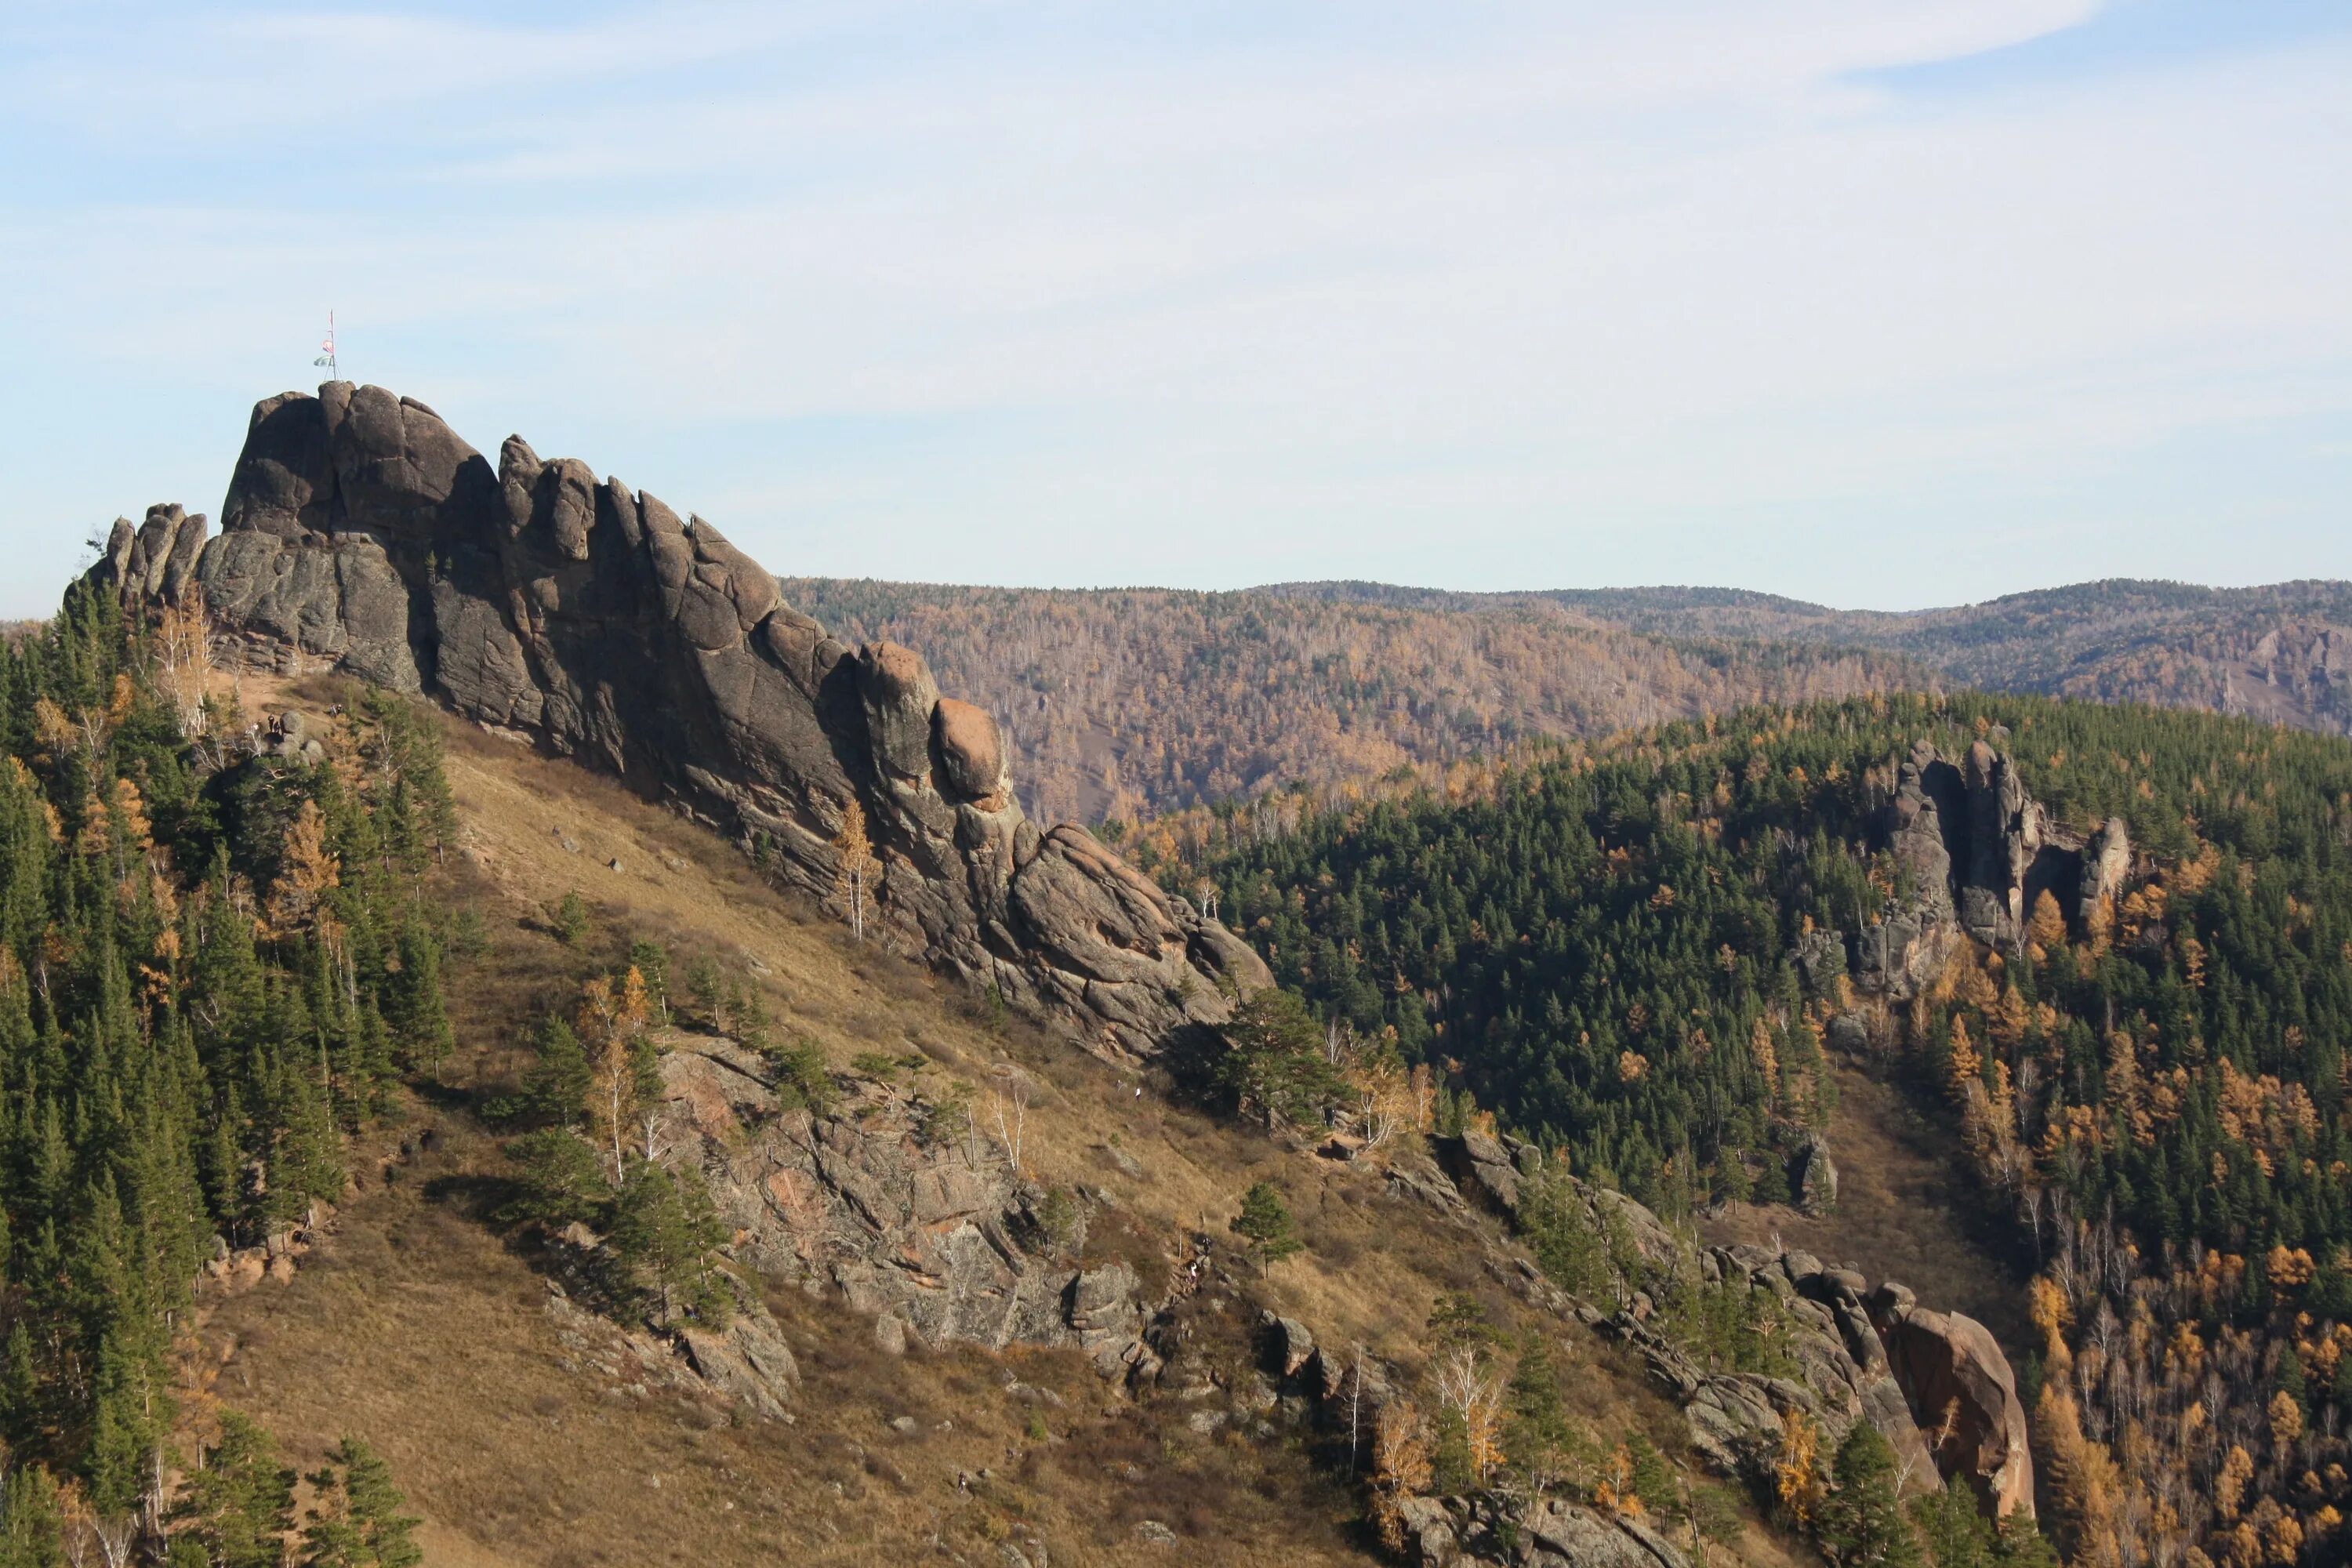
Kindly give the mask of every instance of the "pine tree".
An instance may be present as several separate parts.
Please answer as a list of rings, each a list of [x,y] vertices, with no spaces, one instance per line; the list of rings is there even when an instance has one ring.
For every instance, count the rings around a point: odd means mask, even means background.
[[[1244,1195],[1241,1210],[1229,1226],[1256,1258],[1263,1274],[1272,1263],[1301,1250],[1303,1244],[1297,1237],[1294,1219],[1276,1188],[1267,1181],[1255,1184]]]
[[[1992,1560],[1998,1568],[2061,1568],[2058,1554],[2032,1518],[2020,1508],[2000,1518],[1996,1527],[1996,1541]]]
[[[219,1440],[199,1450],[198,1462],[186,1470],[171,1518],[176,1534],[202,1545],[213,1568],[278,1568],[283,1560],[282,1536],[292,1529],[294,1470],[279,1466],[272,1440],[257,1425],[236,1412],[223,1412]]]
[[[1529,1335],[1504,1394],[1507,1415],[1504,1440],[1507,1459],[1538,1493],[1558,1479],[1575,1436],[1559,1387],[1558,1373],[1545,1339],[1539,1334]]]
[[[390,978],[384,1014],[398,1037],[404,1060],[414,1068],[437,1078],[455,1042],[441,985],[441,945],[421,922],[412,921],[402,925],[397,942],[398,966]]]
[[[524,1073],[520,1101],[524,1113],[537,1121],[558,1126],[577,1126],[585,1117],[596,1076],[576,1034],[567,1021],[552,1014],[544,1018],[536,1037],[537,1058]]]
[[[1994,1568],[1996,1536],[1992,1526],[1980,1511],[1975,1495],[1962,1477],[1955,1473],[1941,1489],[1914,1500],[1910,1513],[1936,1568]]]
[[[613,1192],[601,1154],[571,1129],[551,1125],[513,1140],[507,1147],[517,1173],[517,1194],[504,1213],[509,1222],[539,1224],[556,1229],[597,1218]]]
[[[7,1471],[4,1504],[0,1506],[0,1564],[7,1568],[63,1568],[68,1561],[64,1538],[64,1515],[56,1481],[43,1467],[19,1464]]]
[[[1627,1500],[1638,1501],[1641,1510],[1663,1517],[1673,1517],[1681,1511],[1680,1486],[1673,1467],[1661,1451],[1645,1436],[1635,1432],[1625,1443],[1624,1493]]]
[[[1891,1446],[1868,1420],[1857,1420],[1839,1446],[1833,1466],[1833,1488],[1820,1509],[1819,1537],[1842,1568],[1915,1568],[1920,1560],[1918,1541],[1903,1511],[1898,1494],[1895,1458]]]
[[[728,1238],[698,1173],[676,1173],[650,1162],[636,1164],[617,1196],[611,1241],[623,1261],[647,1277],[657,1298],[661,1321],[667,1326],[679,1307],[708,1321],[718,1318],[725,1300],[712,1254]]]
[[[422,1548],[414,1541],[412,1531],[423,1521],[399,1513],[406,1500],[394,1483],[387,1464],[365,1443],[347,1435],[329,1456],[329,1464],[307,1478],[319,1498],[303,1531],[303,1568],[414,1568],[424,1561]]]

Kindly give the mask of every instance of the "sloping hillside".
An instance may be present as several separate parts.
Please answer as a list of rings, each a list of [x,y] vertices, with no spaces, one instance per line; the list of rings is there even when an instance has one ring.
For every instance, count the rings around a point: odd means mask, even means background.
[[[1853,1127],[1841,1060],[1892,1065],[1910,1079],[1972,1184],[1904,1181],[1839,1218],[1838,1244],[1913,1268],[1905,1241],[1969,1210],[2040,1271],[2006,1311],[1975,1309],[2036,1342],[2035,1441],[2048,1510],[2076,1563],[2154,1561],[2189,1542],[2218,1561],[2341,1562],[2352,1374],[2352,1124],[2345,1101],[2344,1045],[2352,1018],[2352,743],[2209,714],[1968,693],[1939,700],[1901,696],[1643,731],[1482,777],[1474,790],[1382,789],[1369,798],[1294,796],[1181,822],[1140,850],[1171,885],[1201,889],[1332,1022],[1455,1063],[1481,1098],[1568,1152],[1576,1167],[1666,1210],[1722,1210],[1751,1237],[1741,1205],[1805,1191],[1822,1157],[1819,1129]],[[1883,1145],[1906,1120],[1878,1095],[1865,1123]]]
[[[945,679],[1003,716],[1027,799],[1042,816],[1129,820],[1280,784],[1374,778],[1402,764],[1441,765],[1540,736],[1586,736],[1761,701],[1798,701],[1877,690],[1969,687],[2240,712],[2332,734],[2352,727],[2352,586],[2316,582],[2235,590],[2116,581],[2015,595],[1977,605],[1901,614],[1843,611],[1738,589],[1658,588],[1471,595],[1356,583],[1297,584],[1223,595],[1147,590],[1039,591],[822,579],[786,579],[786,598],[849,638],[887,637],[924,648]]]
[[[2112,579],[2010,595],[1975,605],[1901,613],[1847,611],[1741,590],[1674,587],[1554,591],[1519,595],[1454,595],[1349,583],[1286,584],[1268,592],[1311,600],[1381,604],[1469,615],[1512,603],[1549,603],[1596,622],[1665,637],[1754,639],[1832,647],[1871,647],[1911,656],[1955,684],[2004,691],[2149,703],[2245,714],[2327,733],[2352,731],[2352,583],[2310,580],[2230,590],[2168,582]]]
[[[887,638],[922,648],[945,682],[998,713],[1015,752],[1024,798],[1041,817],[1124,821],[1281,784],[1374,778],[1400,766],[1496,754],[1535,737],[1590,735],[1765,700],[1795,701],[1933,683],[1928,668],[1900,656],[1709,638],[1676,640],[1620,630],[1535,598],[1434,608],[1339,597],[1139,590],[1039,591],[785,578],[785,597],[848,640]]]
[[[1134,1079],[847,936],[838,921],[764,883],[733,848],[572,766],[445,721],[459,830],[445,896],[480,911],[485,948],[450,970],[457,1046],[443,1079],[351,1161],[362,1185],[290,1279],[205,1297],[188,1377],[214,1403],[258,1417],[305,1468],[345,1432],[360,1432],[390,1458],[436,1563],[888,1563],[913,1552],[949,1561],[1118,1563],[1182,1556],[1236,1565],[1383,1561],[1340,1464],[1286,1418],[1253,1431],[1229,1412],[1249,1408],[1265,1307],[1410,1373],[1433,1355],[1427,1324],[1442,1291],[1468,1291],[1500,1327],[1552,1337],[1575,1418],[1605,1444],[1643,1433],[1669,1454],[1685,1450],[1680,1417],[1633,1360],[1580,1323],[1535,1313],[1487,1269],[1483,1229],[1402,1197],[1376,1162],[1335,1162],[1165,1100],[1166,1079]],[[1207,1286],[1180,1309],[1187,1351],[1152,1397],[1129,1398],[1072,1350],[912,1345],[893,1355],[835,1289],[765,1289],[803,1377],[782,1421],[761,1421],[692,1376],[665,1346],[558,1299],[546,1260],[494,1217],[511,1167],[479,1109],[521,1080],[534,1017],[567,1007],[581,979],[642,942],[657,942],[680,965],[702,956],[758,990],[779,1029],[814,1043],[845,1085],[870,1079],[875,1056],[920,1061],[919,1093],[1024,1079],[1023,1167],[1035,1183],[1079,1194],[1094,1215],[1089,1245],[1164,1281],[1204,1246]],[[1273,1182],[1299,1218],[1307,1250],[1266,1270],[1231,1251],[1226,1222],[1256,1181]],[[328,709],[339,691],[247,679],[247,702]],[[1753,1529],[1714,1559],[1775,1565],[1790,1560],[1771,1536]],[[569,945],[550,931],[550,910],[576,890],[590,920]]]

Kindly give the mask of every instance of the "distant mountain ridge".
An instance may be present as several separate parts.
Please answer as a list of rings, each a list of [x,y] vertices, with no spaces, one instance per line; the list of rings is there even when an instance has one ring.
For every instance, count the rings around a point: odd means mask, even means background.
[[[1920,658],[1953,682],[1990,689],[2238,711],[2331,734],[2352,731],[2352,582],[2313,579],[2226,590],[2169,581],[2115,578],[2001,596],[1978,604],[1906,612],[1842,610],[1782,596],[1731,588],[1671,586],[1465,594],[1348,582],[1285,584],[1255,590],[1276,596],[1463,612],[1496,605],[1545,603],[1625,630],[1675,638],[1733,638],[1885,649]]]
[[[1329,784],[1492,755],[1544,737],[1591,735],[1767,700],[1792,702],[1940,684],[1933,668],[1901,653],[1780,641],[1672,638],[1622,628],[1534,596],[1499,600],[1460,609],[1384,604],[1361,595],[1308,591],[1032,590],[787,577],[783,595],[848,638],[886,637],[921,648],[940,677],[1000,716],[1031,811],[1097,821],[1141,817],[1291,783]]]
[[[1289,583],[1223,594],[1155,589],[1034,590],[792,577],[784,595],[848,639],[885,638],[922,648],[944,679],[1003,717],[1033,811],[1097,820],[1154,814],[1289,783],[1372,777],[1402,765],[1453,763],[1542,737],[1586,735],[1746,704],[1960,686],[2244,713],[2325,733],[2352,733],[2352,584],[2313,581],[2234,590],[2116,579],[1917,612],[1847,611],[1738,588],[1661,587],[1474,594],[1358,582]]]

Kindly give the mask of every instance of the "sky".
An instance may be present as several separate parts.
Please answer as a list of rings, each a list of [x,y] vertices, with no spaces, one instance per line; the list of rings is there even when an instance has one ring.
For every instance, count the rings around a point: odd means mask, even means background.
[[[1143,584],[1206,588],[1342,576],[1472,590],[1695,583],[1758,588],[1847,607],[1914,608],[2116,574],[2233,584],[2352,574],[2352,5],[2338,0],[1557,0],[1533,5],[761,0],[755,4],[241,3],[5,0],[0,25],[0,616],[45,615],[112,518],[168,499],[215,514],[253,401],[325,378],[311,363],[331,309],[343,374],[424,400],[488,453],[510,431],[701,514],[775,572],[1069,587]]]

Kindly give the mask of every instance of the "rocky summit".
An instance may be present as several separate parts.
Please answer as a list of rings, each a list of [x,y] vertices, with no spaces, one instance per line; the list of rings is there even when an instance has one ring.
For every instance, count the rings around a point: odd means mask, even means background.
[[[887,641],[850,647],[784,603],[776,578],[708,523],[569,458],[542,459],[518,436],[504,441],[495,466],[424,404],[376,386],[335,383],[260,402],[232,477],[218,535],[174,505],[119,523],[92,575],[133,604],[181,604],[199,591],[212,616],[265,667],[297,669],[322,665],[398,690],[432,694],[481,724],[599,767],[725,831],[771,849],[784,879],[822,898],[838,897],[851,806],[861,811],[879,869],[871,879],[872,918],[887,942],[970,982],[1072,1019],[1098,1053],[1146,1057],[1186,1029],[1222,1023],[1238,994],[1269,983],[1264,963],[1224,927],[1162,892],[1075,826],[1042,830],[1025,818],[1009,779],[1003,735],[989,713],[940,694],[921,656]]]

